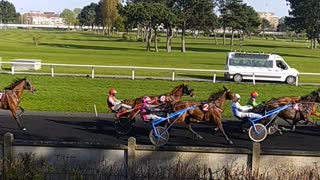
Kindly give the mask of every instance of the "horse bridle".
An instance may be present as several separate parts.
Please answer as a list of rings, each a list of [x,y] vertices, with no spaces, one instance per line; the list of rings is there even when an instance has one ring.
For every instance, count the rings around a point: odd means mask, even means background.
[[[189,87],[187,84],[185,87],[184,85],[183,92],[184,94],[189,95],[190,95],[193,90],[194,89],[189,89]]]

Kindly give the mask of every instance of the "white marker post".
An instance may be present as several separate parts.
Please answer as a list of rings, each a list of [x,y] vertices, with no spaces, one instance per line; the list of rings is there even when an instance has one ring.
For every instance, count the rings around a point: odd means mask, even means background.
[[[96,104],[94,104],[95,117],[98,117],[97,108],[96,109]]]

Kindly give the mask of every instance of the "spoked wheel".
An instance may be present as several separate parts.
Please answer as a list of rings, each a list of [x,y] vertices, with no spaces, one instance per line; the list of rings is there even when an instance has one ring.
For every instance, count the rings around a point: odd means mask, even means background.
[[[149,138],[152,144],[154,144],[156,146],[162,146],[166,144],[168,142],[169,138],[169,133],[166,129],[166,128],[159,126],[154,129],[156,130],[158,135],[160,136],[158,137],[157,137],[153,129],[151,130],[149,134]]]
[[[127,134],[131,132],[134,126],[135,120],[136,119],[130,119],[126,117],[121,117],[114,122],[114,126],[116,130],[117,133],[122,134]]]
[[[273,122],[268,128],[268,135],[271,135],[275,133],[279,130],[278,125],[278,123],[277,122]]]
[[[266,128],[263,124],[259,123],[257,123],[250,127],[250,128],[248,133],[251,140],[255,142],[261,142],[266,138],[268,133]],[[255,132],[254,126],[255,126],[256,130]]]

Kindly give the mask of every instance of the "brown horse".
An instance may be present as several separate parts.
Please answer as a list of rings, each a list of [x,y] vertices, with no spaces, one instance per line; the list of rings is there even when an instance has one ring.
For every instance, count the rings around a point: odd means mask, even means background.
[[[163,105],[163,108],[171,108],[173,103],[180,101],[180,100],[183,95],[187,95],[191,97],[192,97],[195,95],[194,90],[190,88],[187,84],[184,83],[177,86],[170,92],[156,96],[149,96],[152,101],[151,105]],[[142,98],[145,96],[141,96],[133,100],[124,100],[124,102],[122,103],[130,105],[133,107],[136,107],[140,105],[142,102]],[[137,115],[140,109],[138,108],[134,108],[134,110],[130,111],[130,113],[129,118],[134,117]]]
[[[170,92],[156,96],[149,96],[152,101],[152,104],[157,105],[170,102],[170,103],[180,101],[180,100],[183,95],[187,95],[191,97],[192,97],[196,94],[194,94],[194,90],[189,87],[188,85],[183,83],[173,88],[174,89]],[[134,106],[142,103],[142,98],[145,96],[142,96],[132,100],[124,100],[124,103],[130,105]]]
[[[234,98],[234,93],[226,88],[224,86],[224,89],[210,95],[210,97],[205,101],[200,102],[180,101],[174,104],[173,108],[173,112],[176,112],[190,106],[197,106],[196,108],[189,110],[178,118],[176,121],[178,123],[185,122],[186,126],[186,128],[192,132],[197,138],[203,138],[193,130],[191,126],[191,118],[199,122],[200,121],[206,121],[204,122],[214,121],[215,123],[223,134],[226,140],[231,144],[233,144],[233,142],[229,139],[224,130],[221,120],[224,107],[226,100],[233,100]]]
[[[18,125],[21,130],[26,130],[26,128],[22,126],[21,122],[20,122],[19,118],[25,110],[20,106],[19,107],[20,99],[24,90],[28,90],[33,93],[37,90],[35,89],[27,78],[22,78],[24,79],[17,79],[10,85],[5,88],[5,90],[1,91],[0,108],[1,109],[3,109],[10,110],[13,117],[16,121]],[[21,109],[20,110],[22,111],[18,114],[17,115],[17,110]]]
[[[300,97],[283,97],[271,99],[271,100],[264,104],[254,107],[252,111],[258,113],[263,114],[264,112],[272,110],[285,105],[288,104],[293,104],[293,107],[285,109],[278,114],[278,118],[279,117],[283,119],[291,125],[291,131],[295,131],[296,125],[300,120],[303,120],[307,122],[311,122],[310,116],[313,115],[319,117],[320,117],[320,113],[317,110],[318,103],[320,103],[320,91],[319,89],[316,91],[314,91],[307,95]],[[288,120],[292,120],[291,124]],[[268,121],[268,119],[265,120]]]

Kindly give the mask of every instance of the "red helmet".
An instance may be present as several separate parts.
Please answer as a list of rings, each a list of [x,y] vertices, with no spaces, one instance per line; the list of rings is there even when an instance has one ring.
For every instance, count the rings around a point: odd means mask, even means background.
[[[255,98],[256,97],[258,96],[258,92],[255,91],[251,93],[251,97]]]
[[[142,100],[144,104],[145,103],[149,103],[147,104],[151,103],[151,101],[150,97],[146,96],[144,96]]]
[[[109,95],[114,95],[118,92],[113,88],[109,90]]]

